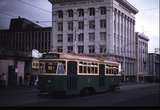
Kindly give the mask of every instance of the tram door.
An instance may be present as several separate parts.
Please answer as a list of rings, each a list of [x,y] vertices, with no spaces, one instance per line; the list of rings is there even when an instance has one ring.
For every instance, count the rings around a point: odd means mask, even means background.
[[[73,90],[77,88],[77,62],[71,61],[70,60],[67,64],[67,72],[68,70],[67,75],[67,88],[71,90]]]
[[[105,85],[105,65],[104,64],[100,64],[99,67],[99,87],[104,87]]]

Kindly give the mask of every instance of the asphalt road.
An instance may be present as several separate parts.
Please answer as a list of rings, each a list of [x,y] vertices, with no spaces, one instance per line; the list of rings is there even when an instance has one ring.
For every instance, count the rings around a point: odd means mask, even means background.
[[[147,106],[145,107],[154,106],[160,106],[160,91],[159,84],[150,84],[146,83],[148,84],[140,84],[122,85],[119,89],[114,92],[99,93],[91,96],[74,96],[60,97],[40,96],[37,95],[37,90],[35,89],[12,89],[0,90],[0,106],[79,106],[77,107],[82,106],[96,107],[103,106],[136,106],[134,107],[141,106]]]

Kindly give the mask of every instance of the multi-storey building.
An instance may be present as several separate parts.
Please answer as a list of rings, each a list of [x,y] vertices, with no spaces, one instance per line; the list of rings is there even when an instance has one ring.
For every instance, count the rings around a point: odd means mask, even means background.
[[[138,12],[138,10],[125,0],[49,0],[52,4],[52,16],[53,24],[52,36],[51,40],[52,50],[62,52],[73,52],[95,56],[105,56],[103,57],[114,59],[121,63],[122,65],[124,79],[132,78],[136,79],[135,69],[136,59],[135,48],[136,50],[135,41],[135,16]]]
[[[148,73],[150,77],[148,78],[151,82],[152,81],[160,82],[160,53],[149,53],[148,56]]]
[[[145,35],[142,33],[135,32],[137,33],[135,33],[136,37],[136,45],[137,43],[136,48],[137,52],[136,50],[137,58],[137,81],[144,81],[145,77],[148,77],[149,75],[147,71],[148,59],[147,60],[148,50],[148,44],[149,38]]]
[[[23,84],[25,81],[25,76],[29,73],[34,76],[36,76],[36,73],[32,71],[32,50],[35,49],[39,51],[40,52],[46,52],[50,51],[51,31],[51,27],[44,28],[24,18],[19,18],[21,17],[14,19],[11,20],[10,27],[9,29],[1,30],[0,31],[0,75],[3,73],[5,73],[7,77],[6,78],[6,85],[14,85],[21,84],[18,82],[22,81],[18,79],[22,79]]]
[[[153,53],[160,54],[160,48],[155,48],[155,52]]]
[[[0,30],[0,50],[5,50],[3,51],[10,50],[20,52],[30,52],[34,49],[35,49],[41,52],[46,52],[50,51],[51,32],[51,27],[44,28],[39,26],[40,25],[35,24],[28,20],[24,18],[19,18],[15,19],[12,19],[10,25],[10,29]]]

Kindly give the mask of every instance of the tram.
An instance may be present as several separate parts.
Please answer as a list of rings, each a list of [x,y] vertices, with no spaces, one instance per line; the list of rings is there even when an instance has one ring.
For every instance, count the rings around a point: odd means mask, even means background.
[[[103,92],[109,90],[113,90],[118,87],[119,87],[121,74],[120,73],[120,63],[115,62],[97,58],[68,53],[57,53],[49,52],[51,53],[46,53],[42,55],[42,56],[39,60],[39,67],[38,84],[38,88],[41,94],[42,93],[53,93],[51,94],[61,93],[67,95],[73,95],[82,94],[80,95],[92,94],[96,92]]]

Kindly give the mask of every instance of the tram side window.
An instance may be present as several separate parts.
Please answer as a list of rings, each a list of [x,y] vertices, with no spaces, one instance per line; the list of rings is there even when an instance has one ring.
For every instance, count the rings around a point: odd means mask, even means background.
[[[88,67],[88,73],[91,73],[91,67]]]
[[[111,68],[109,68],[109,74],[113,74],[113,69]]]
[[[113,74],[118,74],[118,67],[113,67]]]
[[[98,73],[98,69],[99,68],[95,67],[95,73]]]
[[[93,70],[95,70],[94,67],[91,67],[91,73],[97,73]]]
[[[79,66],[79,73],[83,73],[83,67],[81,66]]]
[[[117,67],[114,71],[114,74],[118,74],[118,70]]]
[[[106,74],[109,74],[109,68],[107,66],[106,70]]]
[[[84,63],[80,62],[79,65],[80,63],[79,68],[79,73],[93,74],[97,74],[98,72],[98,67],[95,67],[98,65],[95,66],[94,64],[90,63],[82,62]]]
[[[106,74],[111,74],[112,71],[110,70],[112,69],[111,66],[107,65],[106,65],[105,69],[106,69],[105,73],[106,71]]]
[[[82,72],[87,73],[87,67],[84,66],[84,71]]]

